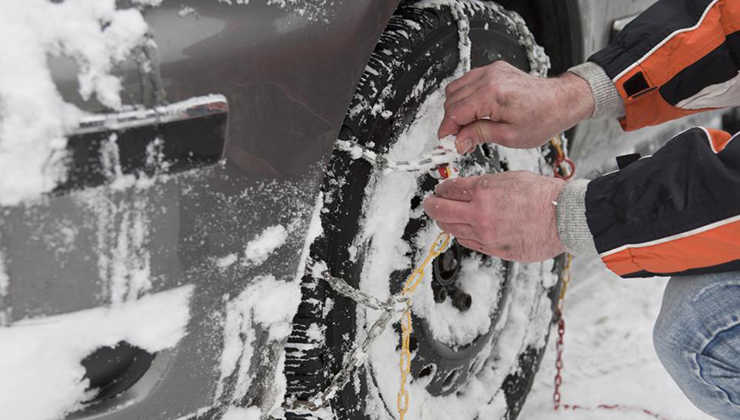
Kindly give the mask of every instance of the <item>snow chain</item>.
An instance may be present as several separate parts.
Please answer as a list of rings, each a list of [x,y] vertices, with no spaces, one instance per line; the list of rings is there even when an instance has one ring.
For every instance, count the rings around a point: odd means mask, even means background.
[[[571,271],[573,258],[571,254],[566,254],[566,260],[561,277],[562,282],[555,313],[558,329],[558,338],[556,344],[556,374],[554,382],[554,386],[553,403],[555,411],[561,410],[566,411],[616,411],[628,413],[638,413],[653,417],[658,420],[670,420],[646,408],[630,406],[621,404],[602,404],[595,406],[585,406],[574,404],[562,404],[561,386],[563,382],[562,378],[562,374],[564,366],[563,359],[565,330],[564,311],[564,299],[572,278]]]
[[[406,311],[408,298],[401,293],[394,295],[383,301],[350,285],[344,280],[331,275],[325,268],[318,276],[322,280],[326,281],[337,293],[354,301],[359,304],[382,312],[370,329],[362,343],[355,346],[349,357],[345,359],[342,368],[332,379],[331,383],[323,392],[307,401],[295,401],[282,405],[287,410],[299,411],[303,410],[316,411],[329,405],[331,400],[348,382],[353,371],[364,364],[367,356],[367,352],[374,341],[380,336],[392,319],[394,314]],[[310,260],[307,265],[310,271],[322,264],[326,267],[325,263]]]
[[[564,301],[567,290],[571,280],[571,276],[572,254],[566,254],[566,261],[561,276],[561,287],[555,312],[555,316],[557,320],[558,332],[558,339],[556,343],[556,374],[554,382],[554,389],[553,400],[555,412],[560,409],[561,401],[561,392],[563,363],[562,359],[564,348],[565,324],[563,315],[564,307]]]
[[[327,282],[337,293],[354,301],[359,304],[382,312],[361,344],[356,345],[338,373],[334,375],[330,384],[323,392],[307,401],[285,402],[283,409],[298,411],[316,411],[328,406],[331,400],[349,381],[352,372],[364,364],[370,347],[392,320],[394,314],[401,313],[401,338],[402,346],[399,365],[401,377],[401,385],[397,395],[397,410],[401,420],[409,410],[410,396],[406,384],[411,366],[410,339],[412,329],[411,306],[411,295],[417,288],[424,278],[427,265],[447,248],[451,240],[451,236],[443,231],[434,242],[425,260],[409,277],[402,292],[383,301],[350,285],[345,280],[332,276],[325,268],[317,277]],[[443,180],[454,175],[457,170],[451,166],[461,158],[457,151],[441,147],[418,159],[411,161],[397,161],[391,160],[361,145],[355,138],[351,140],[337,140],[336,149],[347,153],[354,159],[361,159],[384,171],[404,172],[436,171]],[[563,146],[565,137],[561,134],[549,141],[556,154],[553,166],[555,176],[567,180],[575,174],[575,165],[567,156]],[[564,331],[564,323],[562,319],[562,305],[570,276],[564,283],[558,305],[559,330],[561,334],[558,344],[558,355],[562,356],[562,342]],[[557,406],[559,406],[559,385],[562,381],[560,374],[563,361],[559,359],[558,375],[556,379]],[[311,270],[323,263],[318,261],[309,261],[307,265]],[[570,260],[569,256],[565,272],[569,272]]]
[[[450,244],[451,238],[450,233],[442,232],[437,237],[423,263],[409,276],[402,292],[402,296],[406,297],[406,308],[401,320],[402,338],[402,346],[400,358],[399,368],[401,376],[400,388],[397,395],[397,408],[400,420],[404,420],[405,415],[408,411],[410,400],[410,396],[406,386],[407,377],[410,373],[411,366],[410,337],[412,330],[411,305],[412,305],[411,295],[417,288],[422,281],[425,275],[425,268],[431,261],[445,251]]]
[[[433,243],[427,256],[423,262],[409,277],[401,293],[391,296],[387,300],[383,301],[352,286],[342,279],[333,276],[325,269],[319,274],[319,278],[327,282],[337,293],[354,301],[359,304],[382,312],[367,334],[364,340],[360,345],[356,345],[349,357],[345,359],[342,368],[333,378],[330,385],[322,393],[307,401],[294,401],[283,405],[283,409],[298,411],[303,410],[316,411],[327,406],[331,400],[348,382],[353,371],[364,364],[370,347],[386,328],[396,313],[403,313],[401,320],[402,334],[402,348],[399,367],[401,374],[401,387],[398,394],[397,408],[402,420],[408,410],[410,396],[405,386],[411,368],[410,335],[412,331],[411,306],[411,296],[421,283],[425,276],[425,269],[429,263],[446,250],[451,241],[451,236],[445,232],[441,232]],[[326,264],[311,260],[307,264],[309,270],[313,270],[321,264]]]
[[[561,179],[568,180],[574,176],[576,171],[576,165],[567,155],[565,151],[564,144],[566,144],[566,140],[564,134],[561,134],[551,139],[550,143],[556,154],[553,164],[554,176]]]

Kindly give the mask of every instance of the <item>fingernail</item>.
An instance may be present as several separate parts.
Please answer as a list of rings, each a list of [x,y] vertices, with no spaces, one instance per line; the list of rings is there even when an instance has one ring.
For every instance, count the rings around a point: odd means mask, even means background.
[[[461,153],[468,153],[472,147],[473,145],[472,141],[469,139],[465,139],[460,143],[460,147]]]

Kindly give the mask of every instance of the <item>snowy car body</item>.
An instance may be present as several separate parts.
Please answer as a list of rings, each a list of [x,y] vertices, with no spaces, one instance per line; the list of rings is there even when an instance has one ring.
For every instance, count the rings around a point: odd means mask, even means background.
[[[10,419],[55,418],[67,412],[70,419],[176,419],[185,416],[220,418],[226,406],[255,407],[265,411],[279,403],[284,387],[278,376],[284,344],[301,290],[290,282],[299,277],[319,187],[326,164],[357,83],[397,0],[251,2],[192,0],[140,7],[149,26],[149,40],[119,67],[124,103],[133,106],[112,112],[96,100],[82,99],[75,61],[58,57],[49,63],[62,98],[88,113],[68,135],[69,177],[44,196],[0,208],[0,355],[15,354],[0,364],[0,400],[13,388]],[[499,2],[521,13],[552,57],[554,72],[561,72],[607,44],[613,35],[614,22],[643,11],[652,1],[569,0],[556,2],[536,0]],[[575,158],[592,157],[583,173],[595,170],[618,152],[651,143],[680,124],[633,134],[622,133],[615,121],[588,121],[570,133]],[[82,378],[110,391],[106,398],[83,397],[88,384]],[[122,360],[119,371],[106,371],[95,360]],[[30,417],[14,415],[13,407],[39,405]],[[38,387],[46,374],[57,379],[52,388]],[[47,391],[62,399],[54,405],[43,401]],[[24,377],[31,381],[20,385],[10,379]],[[71,380],[72,392],[58,394]]]

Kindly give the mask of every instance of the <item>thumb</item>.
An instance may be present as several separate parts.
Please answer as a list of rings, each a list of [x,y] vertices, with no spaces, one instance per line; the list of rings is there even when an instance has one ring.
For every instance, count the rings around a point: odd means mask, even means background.
[[[470,153],[478,144],[487,143],[494,143],[509,147],[513,142],[514,132],[510,124],[496,122],[486,119],[481,119],[467,125],[460,130],[456,137],[456,147],[459,153]]]

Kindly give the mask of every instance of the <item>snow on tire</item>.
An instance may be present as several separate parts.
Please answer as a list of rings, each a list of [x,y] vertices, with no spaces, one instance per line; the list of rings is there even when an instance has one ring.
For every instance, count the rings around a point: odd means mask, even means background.
[[[455,244],[448,253],[437,259],[414,296],[410,390],[411,398],[407,419],[512,419],[517,415],[529,391],[547,341],[562,262],[553,260],[535,264],[514,264],[469,251]],[[444,87],[467,70],[501,60],[544,77],[549,62],[519,16],[492,3],[444,1],[428,1],[398,9],[381,37],[347,113],[339,138],[356,141],[380,155],[396,160],[412,160],[433,150],[439,144],[435,133],[443,115]],[[428,173],[386,172],[337,150],[330,160],[322,190],[324,205],[321,214],[323,233],[311,246],[312,258],[326,263],[332,275],[345,279],[353,286],[382,299],[399,292],[409,274],[422,261],[439,230],[423,213],[421,202],[438,181]],[[357,343],[362,342],[379,313],[336,294],[324,281],[316,278],[308,270],[302,284],[303,298],[286,351],[287,400],[307,400],[323,391]],[[353,373],[352,379],[333,399],[329,408],[315,412],[287,412],[286,418],[396,419],[396,394],[399,388],[400,323],[394,322],[371,346],[365,366]],[[462,177],[507,170],[526,170],[551,175],[550,149],[515,150],[485,145],[465,159],[459,167]]]

